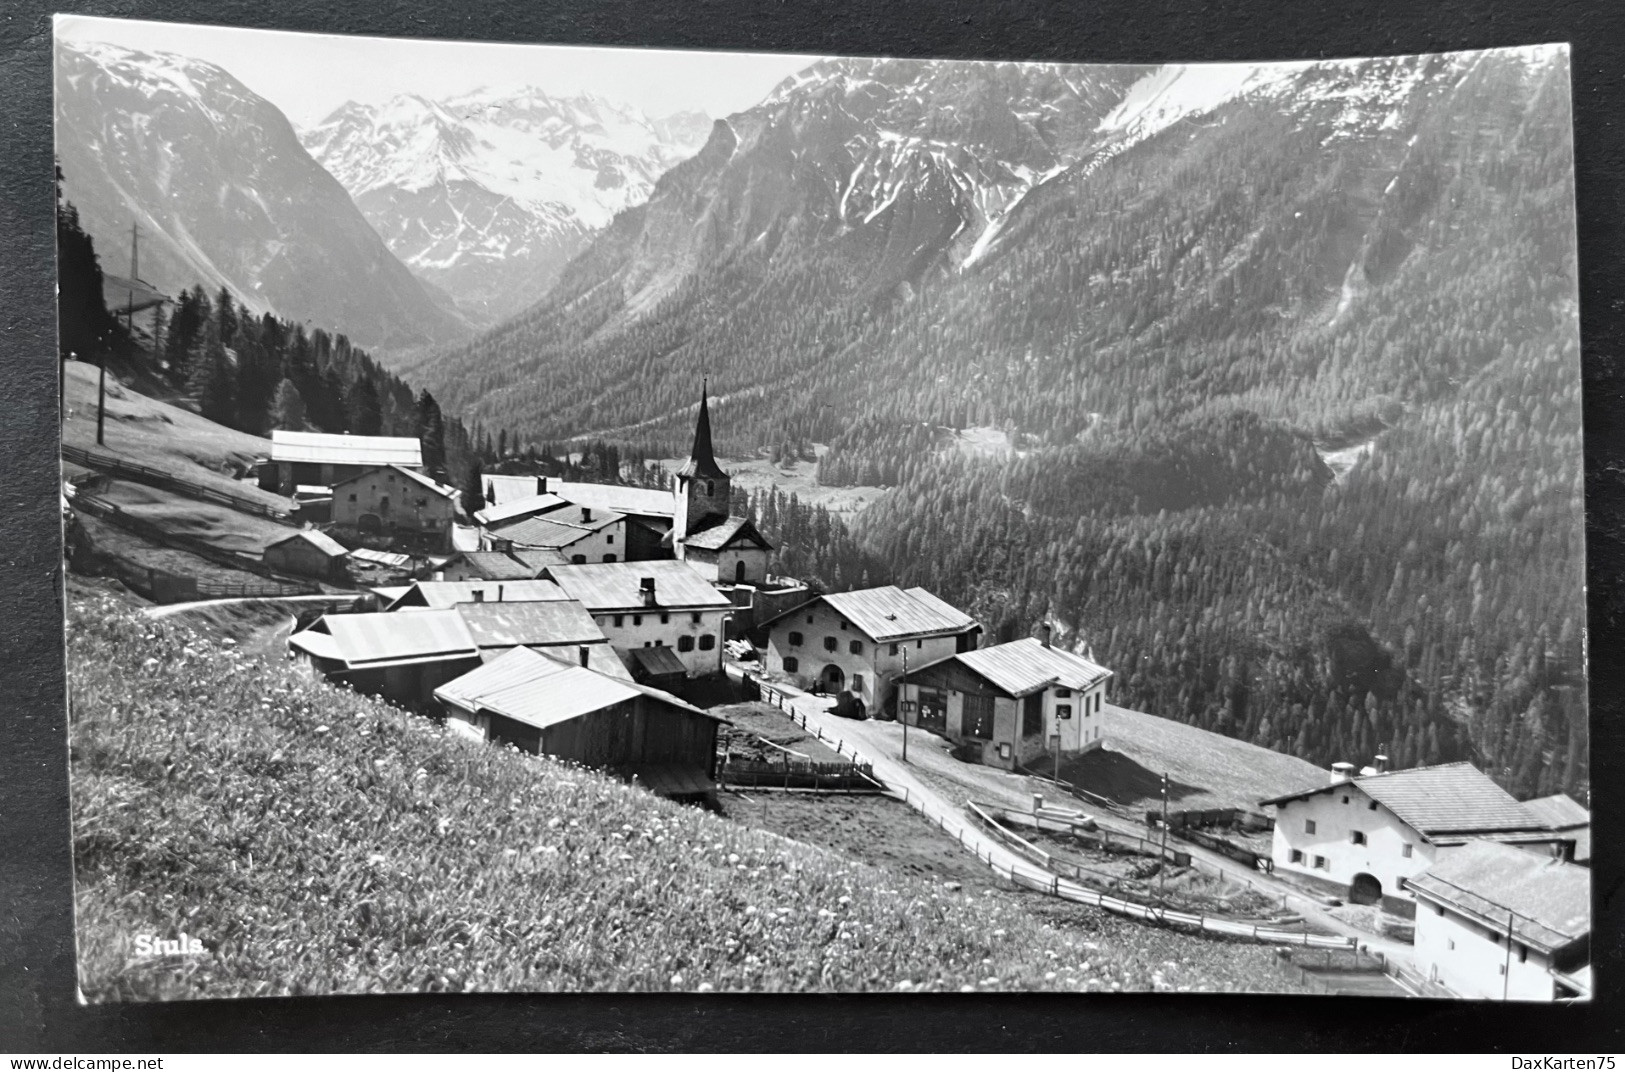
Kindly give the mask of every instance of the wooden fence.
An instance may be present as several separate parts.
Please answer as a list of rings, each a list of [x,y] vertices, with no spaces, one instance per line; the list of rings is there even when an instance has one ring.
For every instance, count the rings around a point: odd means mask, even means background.
[[[270,583],[240,582],[213,582],[184,578],[192,583],[196,594],[182,598],[161,599],[148,593],[154,590],[169,592],[169,585],[153,583],[151,576],[161,573],[170,578],[181,578],[177,574],[121,564],[120,579],[130,584],[125,572],[135,570],[150,575],[145,586],[130,585],[159,602],[180,602],[195,598],[228,598],[223,593],[230,592],[234,596],[275,597],[293,595],[320,594],[322,588],[308,581],[284,576],[266,567],[258,557],[224,550],[197,538],[170,532],[155,524],[133,515],[112,503],[81,491],[72,501],[74,507],[110,524],[156,544],[187,552],[230,569],[251,573],[264,577]]]
[[[290,512],[245,496],[240,496],[181,478],[170,472],[139,464],[109,452],[76,447],[65,443],[61,447],[61,456],[70,462],[137,482],[223,505],[239,511],[281,521],[289,520]]]
[[[1008,879],[1014,885],[1160,926],[1194,928],[1199,931],[1272,944],[1310,948],[1355,949],[1355,939],[1346,936],[1313,934],[1304,931],[1289,931],[1261,924],[1135,902],[1089,889],[1050,871],[999,862],[991,850],[984,850],[963,816],[948,814],[910,793],[905,785],[901,798],[986,864],[999,876]],[[803,728],[814,729],[789,700],[788,693],[758,681],[762,700],[782,709]],[[837,738],[826,737],[818,730],[819,740],[862,763],[860,755]]]
[[[869,765],[846,762],[823,762],[785,759],[781,762],[730,758],[718,765],[718,782],[720,786],[732,786],[761,788],[806,789],[814,791],[879,792],[883,787],[875,777]]]
[[[217,583],[154,568],[138,566],[112,557],[113,572],[126,587],[160,605],[214,599],[243,598],[281,598],[298,595],[320,594],[313,586],[284,584],[276,582]]]

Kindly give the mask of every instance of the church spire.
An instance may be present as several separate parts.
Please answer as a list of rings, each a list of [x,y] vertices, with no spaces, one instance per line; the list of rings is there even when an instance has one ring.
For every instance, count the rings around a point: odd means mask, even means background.
[[[702,380],[702,394],[693,443],[688,461],[679,471],[679,475],[684,477],[708,479],[725,479],[726,475],[717,462],[713,454],[712,435],[708,407],[708,382]]]

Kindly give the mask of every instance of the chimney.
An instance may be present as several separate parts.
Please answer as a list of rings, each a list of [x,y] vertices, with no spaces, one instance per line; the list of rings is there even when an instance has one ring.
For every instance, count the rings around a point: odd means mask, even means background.
[[[503,599],[504,591],[504,587],[502,584],[498,584],[496,590],[496,601],[500,603]]]
[[[472,592],[473,602],[478,603],[483,603],[485,593],[483,589],[476,589]]]
[[[589,648],[585,645],[578,646],[578,653],[579,665],[584,668],[588,667],[589,663]]]
[[[1046,622],[1042,627],[1042,643],[1044,648],[1048,649],[1052,647],[1053,633],[1053,628],[1051,624]]]
[[[642,577],[640,581],[640,592],[644,607],[653,607],[656,603],[656,586],[654,577]]]
[[[1384,754],[1379,754],[1374,757],[1374,766],[1377,773],[1382,774],[1388,772],[1389,757]]]
[[[547,491],[547,478],[544,476],[538,476],[536,479],[536,494],[545,494]]]
[[[1353,764],[1345,761],[1339,761],[1331,765],[1331,772],[1330,783],[1335,784],[1352,780],[1354,769]]]
[[[591,509],[586,507],[581,507],[581,520],[584,522],[589,522],[592,520]]]
[[[490,549],[493,551],[508,554],[512,554],[513,542],[511,539],[501,538],[493,538],[490,542]]]

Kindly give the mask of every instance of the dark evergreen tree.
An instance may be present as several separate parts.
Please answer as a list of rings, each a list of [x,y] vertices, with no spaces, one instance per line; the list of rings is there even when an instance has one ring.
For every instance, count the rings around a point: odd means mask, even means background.
[[[416,406],[417,420],[417,436],[420,442],[425,470],[432,478],[444,482],[446,475],[446,450],[444,421],[439,407],[434,397],[425,389],[419,395]]]

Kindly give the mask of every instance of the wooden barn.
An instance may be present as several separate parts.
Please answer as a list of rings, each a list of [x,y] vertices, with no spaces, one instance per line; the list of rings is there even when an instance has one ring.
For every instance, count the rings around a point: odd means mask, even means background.
[[[353,435],[276,430],[271,433],[272,444],[270,460],[260,467],[260,486],[266,490],[292,496],[299,486],[326,487],[380,466],[399,465],[417,470],[422,468],[421,445],[416,438]]]
[[[288,640],[290,657],[335,683],[348,683],[358,691],[377,696],[406,707],[417,708],[433,704],[435,688],[481,665],[479,649],[462,617],[454,610],[427,610],[411,613],[341,613],[324,615],[308,629],[293,634]]]
[[[607,770],[671,799],[706,800],[715,793],[716,739],[722,719],[659,690],[620,679],[525,648],[516,648],[434,690],[454,729],[478,739],[510,744],[528,751]]]
[[[342,585],[347,579],[347,558],[349,551],[329,536],[315,529],[307,529],[293,533],[266,546],[262,553],[262,563],[271,569],[287,574],[310,577]]]

